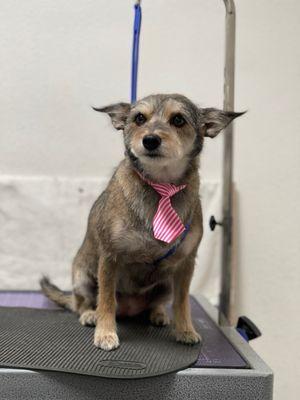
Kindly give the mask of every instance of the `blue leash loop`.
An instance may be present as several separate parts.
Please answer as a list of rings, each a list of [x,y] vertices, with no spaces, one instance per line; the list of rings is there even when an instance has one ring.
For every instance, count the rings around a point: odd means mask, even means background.
[[[181,239],[178,244],[170,248],[168,252],[159,258],[154,261],[152,265],[157,266],[160,262],[174,254],[179,246],[184,240],[188,233],[190,229],[190,223],[189,223],[185,225],[185,230],[182,235]]]
[[[140,31],[141,27],[142,13],[140,3],[138,0],[134,6],[134,16],[133,39],[132,56],[131,77],[131,103],[135,103],[137,96],[137,80],[138,68],[139,46]]]

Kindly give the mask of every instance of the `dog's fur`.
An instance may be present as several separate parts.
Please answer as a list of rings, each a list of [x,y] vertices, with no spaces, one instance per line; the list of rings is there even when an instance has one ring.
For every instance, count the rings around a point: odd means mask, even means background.
[[[167,325],[169,321],[164,305],[173,297],[174,329],[176,340],[188,344],[197,343],[201,338],[192,325],[188,295],[195,262],[196,252],[202,236],[202,214],[199,196],[199,179],[198,172],[199,156],[205,136],[214,137],[236,117],[241,114],[213,109],[200,109],[183,95],[151,95],[133,104],[121,103],[95,110],[109,114],[115,128],[123,131],[125,147],[125,158],[118,166],[106,189],[94,203],[89,216],[86,236],[74,260],[72,272],[73,288],[72,295],[66,296],[45,277],[41,281],[41,287],[47,296],[59,304],[79,314],[79,320],[84,325],[96,325],[94,339],[95,345],[107,351],[118,347],[119,341],[116,330],[116,315],[125,316],[132,316],[148,309],[150,322],[156,325]],[[153,188],[142,179],[140,174],[152,181],[162,183],[185,184],[186,188],[172,197],[172,204],[184,224],[190,223],[190,230],[173,255],[163,260],[157,266],[153,265],[153,261],[163,256],[171,247],[180,242],[180,236],[174,243],[168,244],[154,238],[152,230],[152,222],[160,197]],[[143,145],[143,138],[147,135],[158,135],[161,140],[160,146],[153,151],[148,151]],[[184,125],[179,127],[174,124],[174,115],[184,117]],[[137,123],[136,114],[144,115],[144,121]]]

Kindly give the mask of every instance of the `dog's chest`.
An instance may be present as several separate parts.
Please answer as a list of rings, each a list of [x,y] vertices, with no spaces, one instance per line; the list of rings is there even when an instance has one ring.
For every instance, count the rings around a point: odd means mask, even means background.
[[[159,256],[164,250],[168,246],[164,243],[156,240],[153,234],[153,224],[154,218],[159,206],[160,197],[150,188],[125,199],[127,206],[123,208],[123,212],[121,212],[113,218],[111,226],[111,236],[114,247],[119,252],[124,251],[130,253],[141,252],[141,256],[150,252],[152,257]],[[182,194],[177,194],[171,201],[171,205],[181,220],[185,223],[188,217],[188,211],[190,208],[184,199]]]
[[[129,222],[122,219],[119,219],[114,221],[112,228],[112,232],[111,236],[114,249],[117,254],[122,257],[123,262],[144,262],[149,263],[151,262],[164,251],[164,246],[155,239],[151,230],[151,227],[148,226],[136,228],[132,226]]]
[[[114,222],[112,238],[115,253],[117,254],[124,264],[133,263],[140,263],[151,264],[160,259],[167,260],[171,259],[174,262],[189,255],[197,246],[201,238],[202,233],[202,229],[201,225],[198,221],[194,221],[188,232],[181,235],[174,242],[167,244],[154,238],[153,233],[151,229],[135,229],[121,220],[119,220]]]

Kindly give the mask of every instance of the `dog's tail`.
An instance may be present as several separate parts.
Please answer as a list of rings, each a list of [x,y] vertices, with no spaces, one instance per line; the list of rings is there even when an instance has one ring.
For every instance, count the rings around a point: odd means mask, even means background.
[[[40,285],[43,292],[49,299],[53,301],[60,306],[61,306],[69,310],[74,311],[73,304],[73,295],[71,294],[66,294],[60,289],[56,286],[50,282],[49,278],[45,276],[43,276],[40,280]]]

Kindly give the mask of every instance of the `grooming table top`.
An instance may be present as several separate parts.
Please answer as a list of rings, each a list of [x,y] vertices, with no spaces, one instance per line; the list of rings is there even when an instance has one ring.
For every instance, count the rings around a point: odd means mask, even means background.
[[[196,364],[192,367],[205,368],[224,368],[245,369],[250,368],[248,364],[228,340],[212,319],[208,315],[200,304],[191,296],[191,303],[193,319],[197,320],[201,328],[201,332],[204,339],[202,349]],[[2,291],[0,294],[0,306],[11,307],[25,307],[43,309],[57,309],[58,307],[39,292],[29,291]]]
[[[51,371],[36,371],[28,369],[0,368],[0,398],[8,400],[31,400],[49,398],[53,400],[69,399],[76,400],[147,400],[151,399],[178,400],[188,399],[193,400],[222,400],[226,399],[235,400],[272,400],[273,382],[273,374],[270,369],[233,327],[217,325],[217,311],[206,299],[201,297],[198,304],[193,297],[191,301],[193,317],[201,327],[202,335],[204,339],[201,353],[195,365],[181,371],[143,379],[110,379],[84,375]],[[39,308],[53,309],[58,308],[38,292],[0,292],[0,306]]]

